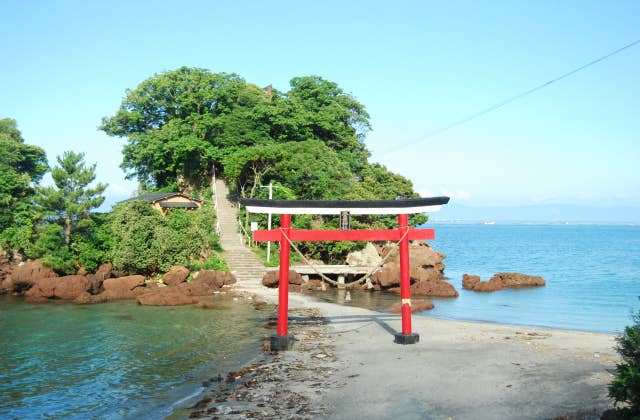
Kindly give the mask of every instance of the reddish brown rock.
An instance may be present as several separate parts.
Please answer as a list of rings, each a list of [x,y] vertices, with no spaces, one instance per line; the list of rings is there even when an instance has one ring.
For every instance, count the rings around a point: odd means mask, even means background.
[[[58,277],[54,270],[41,264],[40,260],[32,260],[34,261],[29,261],[13,269],[10,275],[9,274],[3,283],[3,287],[12,292],[21,293],[33,286],[38,279]]]
[[[437,252],[426,243],[417,241],[411,243],[409,248],[410,258],[410,275],[412,286],[412,292],[417,294],[447,297],[456,297],[458,294],[454,287],[448,283],[442,281],[444,277],[443,273],[445,266],[442,261],[446,258],[445,254]],[[399,256],[394,247],[384,247],[382,251],[383,258],[390,252],[394,252],[386,261],[382,269],[372,276],[372,281],[374,285],[378,285],[383,289],[388,289],[392,291],[399,285],[400,279]]]
[[[89,304],[96,303],[95,300],[96,300],[94,295],[92,295],[88,292],[84,292],[79,295],[73,300],[73,303],[78,304]]]
[[[274,288],[278,287],[279,281],[279,272],[274,270],[275,271],[268,271],[263,278],[262,283],[264,286]],[[289,284],[296,285],[303,285],[304,281],[301,275],[293,270],[289,270]]]
[[[113,267],[111,263],[107,263],[100,265],[94,274],[87,274],[87,277],[91,285],[89,291],[93,294],[97,294],[101,291],[104,280],[110,278],[112,271],[112,267]]]
[[[480,282],[480,276],[475,275],[463,274],[462,285],[463,289],[473,290],[476,285]]]
[[[177,265],[179,266],[174,266],[170,268],[168,272],[163,275],[162,280],[165,284],[170,285],[175,285],[186,281],[188,277],[190,272],[186,267]]]
[[[25,292],[25,297],[32,298],[41,298],[50,299],[54,298],[54,294],[57,283],[57,278],[50,277],[52,278],[42,278],[36,280],[31,288]]]
[[[412,300],[411,305],[411,313],[434,309],[434,305],[431,301],[422,299],[415,299],[417,300]],[[398,314],[401,313],[401,309],[402,305],[401,302],[396,302],[388,308],[389,312]]]
[[[84,292],[88,290],[90,286],[89,280],[85,276],[75,275],[70,276],[43,278],[38,279],[35,283],[24,295],[31,298],[41,297],[48,299],[56,298],[61,299],[74,299]]]
[[[131,291],[137,287],[144,286],[145,282],[145,277],[141,275],[133,275],[131,276],[127,276],[116,278],[110,278],[104,280],[103,285],[105,291]]]
[[[183,292],[180,288],[174,286],[172,287],[162,287],[142,293],[136,298],[138,303],[142,305],[153,306],[171,306],[186,305],[196,303],[197,299]]]
[[[161,289],[173,289],[175,288],[186,295],[191,296],[206,296],[213,295],[213,293],[220,289],[214,285],[216,284],[209,283],[202,281],[194,281],[186,283],[182,283],[176,286],[171,286]]]
[[[228,283],[228,276],[232,276],[234,275],[225,271],[211,270],[202,270],[198,271],[191,282],[186,284],[196,283],[206,285],[213,290],[217,290],[224,286],[226,280]]]
[[[438,297],[457,297],[459,296],[458,292],[453,285],[444,281],[426,281],[421,282],[417,282],[411,285],[411,291],[412,295],[422,295]]]
[[[135,299],[138,295],[146,290],[145,277],[141,275],[135,275],[131,276],[105,279],[103,283],[104,292],[101,293],[95,298],[96,302],[101,302],[117,300]]]
[[[463,275],[463,288],[479,292],[491,292],[501,290],[505,288],[511,288],[534,287],[544,286],[547,282],[539,276],[532,276],[519,273],[497,273],[488,281],[480,281],[479,276]]]
[[[66,276],[57,278],[57,284],[54,291],[55,298],[66,299],[74,299],[81,294],[90,288],[90,283],[86,276],[76,275]]]
[[[225,274],[224,281],[224,285],[228,285],[235,284],[237,281],[236,277],[230,272],[224,272]]]
[[[513,288],[528,287],[534,287],[545,286],[546,284],[545,280],[539,276],[534,276],[518,273],[514,273],[502,272],[494,275],[491,280],[498,279],[503,283],[505,287]]]

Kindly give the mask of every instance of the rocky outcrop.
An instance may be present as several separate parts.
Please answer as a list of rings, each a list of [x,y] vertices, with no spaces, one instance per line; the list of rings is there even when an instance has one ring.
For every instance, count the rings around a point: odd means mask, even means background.
[[[158,287],[153,290],[148,290],[141,293],[136,298],[139,304],[153,306],[170,306],[185,305],[197,303],[203,308],[209,308],[213,307],[213,303],[201,297],[210,297],[216,292],[220,290],[223,286],[235,283],[236,279],[231,273],[222,271],[212,270],[203,270],[195,274],[193,281],[179,283],[175,285],[163,287]]]
[[[412,300],[411,305],[411,313],[426,311],[424,310],[430,310],[434,308],[434,304],[431,301],[422,299],[415,299],[417,300]],[[392,313],[400,314],[402,306],[401,302],[397,302],[389,306],[388,311]]]
[[[481,281],[479,276],[464,274],[463,277],[462,284],[464,289],[480,292],[491,292],[505,289],[506,288],[513,288],[534,287],[545,286],[546,284],[545,280],[539,276],[534,276],[518,273],[513,273],[503,272],[495,274],[489,281]]]
[[[10,282],[5,283],[5,281],[9,276],[14,269],[18,266],[19,262],[10,258],[4,250],[0,254],[0,294],[9,292]]]
[[[181,289],[175,286],[169,286],[160,288],[140,294],[137,298],[137,302],[142,305],[153,306],[173,306],[193,304],[197,302],[196,298],[186,293]]]
[[[473,290],[475,286],[479,283],[480,283],[480,276],[476,275],[463,274],[462,285],[463,289],[469,290]]]
[[[277,288],[279,284],[279,271],[268,271],[265,275],[262,280],[262,284],[267,287],[273,288]],[[289,284],[299,286],[303,284],[304,280],[302,276],[294,270],[289,270]]]
[[[75,299],[81,294],[87,291],[90,287],[90,283],[86,276],[78,275],[70,275],[72,276],[42,278],[37,279],[32,287],[25,293],[25,297],[29,298],[29,300],[52,299]]]
[[[49,267],[43,266],[40,260],[33,260],[20,265],[12,270],[10,274],[5,279],[2,284],[2,288],[9,292],[21,294],[29,289],[40,279],[58,277],[58,275]]]
[[[94,274],[87,274],[87,277],[91,285],[89,291],[93,294],[98,294],[102,289],[102,285],[105,279],[107,279],[111,277],[113,267],[111,263],[107,263],[100,265]]]
[[[139,275],[133,275],[131,276],[127,276],[115,278],[111,278],[104,280],[103,284],[104,292],[99,295],[102,301],[107,301],[127,299],[135,299],[138,295],[144,291],[145,283],[145,276]]]
[[[458,292],[452,285],[444,281],[445,277],[443,273],[445,266],[443,262],[446,255],[436,251],[424,242],[412,242],[409,247],[411,290],[412,294],[442,297],[458,297]],[[392,292],[399,292],[400,275],[399,256],[394,247],[384,247],[381,252],[384,258],[390,252],[395,252],[386,261],[382,269],[372,276],[372,284],[379,284],[381,289],[387,289]]]
[[[210,284],[213,289],[218,289],[225,285],[230,285],[236,283],[236,278],[232,273],[223,271],[213,270],[202,270],[195,273],[194,276],[194,281],[204,282],[205,283]]]
[[[183,266],[178,265],[172,267],[163,275],[162,280],[165,284],[170,285],[175,285],[186,281],[190,273],[189,269]]]

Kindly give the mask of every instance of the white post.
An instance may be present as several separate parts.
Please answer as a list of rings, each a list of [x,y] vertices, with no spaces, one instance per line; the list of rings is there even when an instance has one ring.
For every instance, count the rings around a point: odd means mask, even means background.
[[[267,243],[267,257],[266,259],[268,263],[270,261],[270,257],[271,243],[269,240]],[[272,217],[272,213],[268,213],[268,225],[267,230],[271,230]],[[273,199],[272,198],[272,194],[273,188],[272,182],[270,182],[269,187],[269,200]]]

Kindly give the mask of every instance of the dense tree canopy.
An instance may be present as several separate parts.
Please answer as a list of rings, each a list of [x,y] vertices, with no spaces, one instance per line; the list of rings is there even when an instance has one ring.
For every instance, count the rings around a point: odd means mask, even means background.
[[[26,144],[14,120],[6,118],[0,120],[0,229],[6,242],[7,238],[5,234],[13,233],[4,231],[12,226],[18,214],[28,211],[26,205],[30,202],[30,198],[33,193],[33,187],[42,177],[48,168],[45,152],[39,147]]]
[[[237,75],[221,73],[216,74],[203,69],[183,67],[177,70],[158,74],[144,81],[135,90],[129,91],[115,116],[103,119],[102,130],[109,134],[126,138],[122,167],[145,186],[159,188],[174,186],[186,193],[207,184],[214,165],[226,173],[233,173],[230,180],[239,182],[240,187],[263,178],[253,169],[238,170],[237,165],[230,157],[247,158],[248,154],[265,153],[263,161],[272,161],[271,152],[281,155],[287,148],[301,150],[292,143],[315,141],[323,143],[331,161],[337,152],[339,160],[348,164],[347,171],[361,170],[368,156],[363,140],[370,123],[364,106],[333,83],[316,76],[293,78],[290,91],[284,94],[274,90],[266,90],[245,82]]]
[[[127,143],[124,148],[122,168],[128,171],[128,176],[137,178],[144,186],[160,188],[172,185],[187,192],[206,184],[215,163],[220,162],[224,154],[243,146],[259,143],[267,138],[267,128],[257,111],[261,103],[269,101],[267,94],[257,87],[249,85],[236,75],[223,73],[215,74],[203,69],[182,67],[178,70],[162,73],[144,81],[134,90],[128,90],[121,106],[115,116],[103,119],[101,129],[110,135],[126,137]]]

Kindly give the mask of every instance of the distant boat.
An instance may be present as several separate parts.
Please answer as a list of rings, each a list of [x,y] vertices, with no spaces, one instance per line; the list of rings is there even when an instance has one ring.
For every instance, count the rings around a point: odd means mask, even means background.
[[[493,221],[484,221],[483,224],[486,225],[493,225],[496,223]]]

